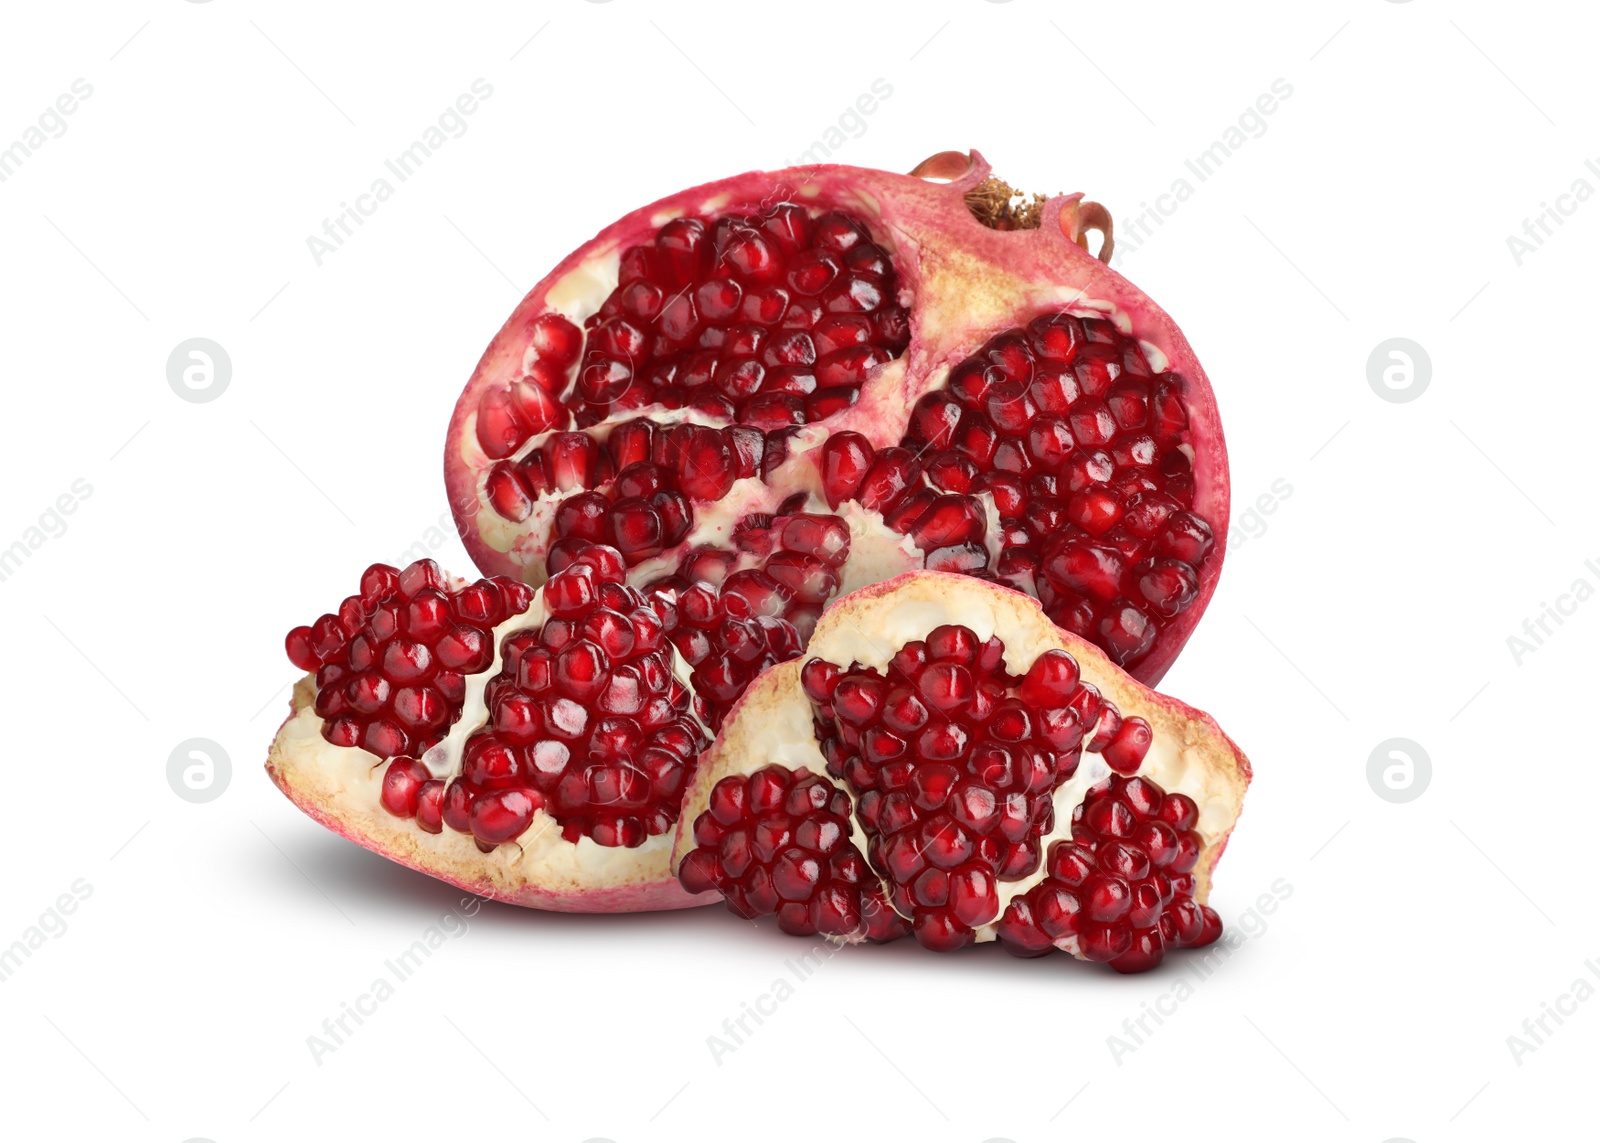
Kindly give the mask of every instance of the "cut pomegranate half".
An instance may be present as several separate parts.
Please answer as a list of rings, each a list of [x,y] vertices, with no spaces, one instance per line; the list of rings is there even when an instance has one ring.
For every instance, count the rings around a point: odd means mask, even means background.
[[[996,938],[1019,956],[1060,950],[1128,972],[1153,968],[1168,949],[1210,943],[1222,932],[1218,916],[1205,904],[1215,866],[1237,818],[1251,773],[1248,761],[1208,717],[1139,684],[1085,641],[1050,624],[1037,601],[1008,588],[949,573],[917,572],[855,592],[825,611],[804,658],[775,667],[748,689],[695,774],[678,825],[674,862],[687,889],[720,891],[741,916],[775,914],[783,930],[851,941],[892,939],[910,930],[924,947],[944,951]]]
[[[683,571],[686,550],[729,549],[745,518],[804,512],[843,515],[854,537],[850,564],[838,568],[834,593],[920,567],[998,579],[1042,598],[1050,618],[1094,643],[1141,681],[1155,683],[1178,654],[1216,586],[1228,521],[1228,474],[1222,434],[1208,380],[1183,335],[1161,308],[1101,261],[1111,253],[1110,216],[1078,194],[1018,207],[980,157],[943,153],[906,175],[841,166],[747,174],[691,189],[631,213],[573,252],[527,295],[488,348],[456,406],[446,445],[445,476],[461,533],[481,570],[537,584],[562,560],[561,544],[603,542],[621,551],[636,583]],[[1086,252],[1089,231],[1102,233],[1099,257]]]
[[[645,591],[626,584],[623,558],[613,547],[576,543],[565,548],[563,566],[538,591],[506,578],[454,582],[427,559],[402,570],[374,564],[338,611],[288,634],[290,660],[309,673],[295,688],[292,711],[273,744],[266,769],[275,782],[309,816],[366,848],[484,896],[543,908],[590,912],[672,908],[701,903],[669,874],[668,857],[683,790],[716,725],[761,670],[799,655],[803,638],[787,614],[799,608],[808,633],[812,617],[785,577],[796,564],[792,548],[773,549],[764,564],[727,576],[720,584],[663,582]],[[815,531],[838,532],[825,518],[787,519],[780,531],[798,544]]]

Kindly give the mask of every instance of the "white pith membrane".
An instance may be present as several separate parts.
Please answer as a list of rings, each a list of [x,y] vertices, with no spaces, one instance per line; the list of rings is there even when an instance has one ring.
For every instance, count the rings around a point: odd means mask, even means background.
[[[997,635],[1005,645],[1005,670],[1020,678],[1047,649],[1065,650],[1077,660],[1083,681],[1094,685],[1125,719],[1137,715],[1150,723],[1153,741],[1137,773],[1159,784],[1166,793],[1181,793],[1194,800],[1200,814],[1194,828],[1204,844],[1194,871],[1197,903],[1207,902],[1213,868],[1237,819],[1251,771],[1245,758],[1209,717],[1145,687],[1110,662],[1095,646],[1055,627],[1044,616],[1038,601],[1024,594],[961,574],[918,571],[869,587],[834,603],[823,615],[805,652],[797,659],[772,668],[755,681],[725,721],[720,737],[702,757],[681,809],[672,860],[674,871],[694,848],[693,823],[708,807],[712,788],[724,777],[750,774],[769,764],[805,768],[852,798],[851,841],[864,856],[867,840],[854,814],[855,799],[845,782],[831,777],[814,734],[810,701],[799,680],[804,663],[816,657],[846,669],[854,662],[884,672],[895,651],[944,624],[965,625],[982,640]],[[996,940],[996,923],[1012,900],[1045,879],[1050,844],[1071,837],[1071,815],[1091,787],[1112,773],[1100,755],[1085,750],[1075,775],[1053,792],[1054,828],[1039,838],[1040,868],[1024,879],[998,883],[1000,907],[993,921],[975,929],[978,942]],[[1067,936],[1056,946],[1079,957],[1076,936]]]
[[[315,712],[316,678],[310,673],[296,682],[289,715],[271,745],[267,768],[276,783],[302,811],[335,832],[400,863],[486,897],[556,911],[613,912],[676,908],[708,903],[715,896],[688,894],[668,870],[674,831],[651,835],[638,847],[603,846],[586,836],[567,842],[558,821],[541,806],[522,835],[484,854],[470,835],[445,826],[437,835],[422,829],[414,819],[396,817],[383,807],[380,794],[388,761],[358,747],[336,747],[322,736],[323,721]],[[488,683],[501,673],[503,639],[517,631],[542,628],[547,616],[542,588],[524,612],[508,618],[492,630],[494,658],[486,670],[466,677],[461,714],[441,741],[423,753],[421,760],[433,777],[448,782],[461,774],[466,740],[491,721],[484,697]],[[688,666],[668,639],[673,674],[693,694]],[[691,706],[688,714],[712,737]],[[465,581],[451,577],[449,589],[457,590]]]

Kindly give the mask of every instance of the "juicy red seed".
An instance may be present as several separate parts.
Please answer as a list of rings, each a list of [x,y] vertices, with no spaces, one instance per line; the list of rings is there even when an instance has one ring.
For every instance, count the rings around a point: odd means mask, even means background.
[[[1204,520],[1190,512],[1181,512],[1171,517],[1165,530],[1158,539],[1156,548],[1157,554],[1174,557],[1193,566],[1204,560],[1214,546],[1214,540],[1210,526]]]
[[[945,393],[933,392],[923,396],[913,408],[907,431],[906,447],[930,445],[936,447],[947,447],[953,443],[956,431],[963,418],[962,407]]]
[[[856,497],[863,506],[870,510],[884,512],[892,508],[917,474],[917,462],[914,454],[904,448],[882,449],[876,456],[857,490]]]
[[[953,494],[936,496],[929,505],[910,526],[909,533],[925,551],[954,545],[981,541],[985,532],[985,523],[981,506],[971,497]]]
[[[312,628],[308,626],[300,626],[291,630],[286,638],[286,653],[293,664],[303,671],[316,671],[322,661],[313,646]]]
[[[418,827],[429,833],[441,833],[443,826],[442,816],[445,785],[442,780],[430,780],[423,783],[418,796],[415,817]]]
[[[515,468],[503,460],[491,469],[486,482],[485,494],[491,506],[500,516],[513,522],[522,522],[532,515],[534,503],[528,489]]]
[[[1019,693],[1024,702],[1035,709],[1060,707],[1070,702],[1080,689],[1080,674],[1077,662],[1068,652],[1057,650],[1048,650],[1031,665],[1020,686]]]
[[[421,762],[412,758],[397,758],[391,761],[384,774],[380,798],[382,804],[390,813],[400,817],[410,818],[416,814],[423,787],[431,778],[431,774]]]
[[[485,454],[493,459],[507,457],[516,452],[531,436],[567,424],[569,413],[552,395],[534,382],[497,383],[488,387],[479,399],[476,417],[476,437]]]
[[[836,568],[842,565],[848,556],[850,541],[849,527],[840,517],[811,514],[796,514],[786,518],[779,541],[786,550],[812,556]]]
[[[1097,486],[1075,493],[1068,502],[1067,514],[1069,520],[1084,531],[1095,537],[1102,536],[1120,521],[1123,511],[1122,505],[1114,491],[1104,486]]]
[[[551,578],[545,585],[543,592],[546,603],[554,615],[563,617],[579,615],[592,605],[597,595],[597,585],[592,570],[583,565],[575,565]]]
[[[536,791],[519,788],[486,792],[473,800],[469,818],[472,833],[481,842],[491,845],[513,840],[522,834],[531,822],[534,812],[543,805],[544,798]]]
[[[830,436],[822,448],[822,476],[824,492],[830,507],[836,508],[844,501],[855,497],[874,461],[874,450],[866,438],[856,432],[841,432]]]
[[[562,315],[552,312],[541,315],[534,323],[530,332],[530,343],[535,350],[539,359],[566,368],[576,362],[582,347],[582,334],[578,327]]]
[[[672,433],[673,459],[678,475],[679,487],[693,499],[712,501],[722,499],[737,477],[736,456],[732,441],[720,430],[704,426],[686,425]]]
[[[1121,666],[1143,657],[1154,643],[1156,628],[1153,618],[1147,613],[1128,601],[1119,600],[1109,606],[1094,628],[1097,639],[1111,659]]]
[[[1096,541],[1082,535],[1067,534],[1060,537],[1046,548],[1043,569],[1050,581],[1062,589],[1100,601],[1109,601],[1120,593],[1128,562],[1122,552],[1112,545]]]

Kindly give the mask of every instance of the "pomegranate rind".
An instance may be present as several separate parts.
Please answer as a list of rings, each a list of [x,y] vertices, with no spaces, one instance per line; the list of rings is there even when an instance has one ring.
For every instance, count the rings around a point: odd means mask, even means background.
[[[668,870],[672,833],[656,835],[637,848],[602,847],[584,837],[576,843],[564,841],[560,827],[541,810],[523,836],[486,854],[478,850],[471,836],[447,828],[435,835],[422,830],[414,821],[389,814],[379,802],[385,762],[358,748],[334,746],[325,740],[314,708],[315,685],[308,675],[295,685],[290,712],[271,745],[265,769],[275,784],[306,815],[333,832],[390,860],[484,898],[553,912],[608,913],[678,909],[713,903],[717,894],[689,894]]]
[[[904,355],[880,367],[862,386],[857,404],[814,425],[807,435],[814,450],[831,431],[859,431],[878,448],[899,444],[908,412],[920,396],[942,385],[950,369],[990,337],[1044,312],[1062,310],[1109,319],[1165,358],[1165,368],[1184,377],[1195,490],[1192,510],[1210,523],[1218,545],[1200,568],[1196,599],[1165,626],[1154,647],[1133,666],[1134,677],[1153,686],[1174,661],[1210,601],[1224,560],[1229,521],[1229,479],[1225,443],[1211,385],[1178,325],[1135,286],[1080,245],[1082,194],[1059,196],[1042,205],[1040,227],[999,231],[979,222],[964,198],[990,175],[990,165],[974,150],[965,173],[944,182],[841,164],[742,174],[679,192],[628,214],[576,249],[526,295],[488,347],[456,405],[448,430],[444,462],[447,489],[460,535],[480,570],[541,583],[551,511],[537,511],[520,526],[499,519],[485,499],[484,484],[494,461],[482,451],[475,432],[478,406],[486,388],[522,377],[536,318],[555,309],[581,325],[614,287],[620,251],[649,241],[664,222],[686,215],[708,216],[792,199],[820,209],[842,208],[866,220],[895,261],[903,296],[912,299],[911,342]]]
[[[959,574],[918,570],[859,590],[836,601],[822,617],[803,657],[771,668],[751,686],[730,713],[716,742],[702,755],[685,797],[672,850],[674,871],[695,847],[693,823],[708,807],[712,788],[724,777],[749,774],[770,763],[804,768],[828,779],[824,760],[813,735],[811,706],[799,679],[804,662],[816,657],[842,666],[856,662],[881,668],[898,648],[942,624],[960,623],[984,639],[996,634],[1005,642],[1007,670],[1019,675],[1044,651],[1060,648],[1077,659],[1083,680],[1094,685],[1125,717],[1139,716],[1151,724],[1153,743],[1138,772],[1171,793],[1183,793],[1196,801],[1203,848],[1195,869],[1197,903],[1207,902],[1215,869],[1237,822],[1252,773],[1250,761],[1209,715],[1149,688],[1114,664],[1094,645],[1051,624],[1036,599],[1015,590]],[[1057,802],[1058,823],[1070,820],[1070,809]],[[979,930],[979,941],[995,939],[992,925]]]

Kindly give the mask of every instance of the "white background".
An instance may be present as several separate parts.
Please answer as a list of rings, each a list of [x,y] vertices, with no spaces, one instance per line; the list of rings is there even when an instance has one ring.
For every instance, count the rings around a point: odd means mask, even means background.
[[[1595,585],[1593,326],[1599,202],[1588,200],[1519,265],[1506,239],[1581,178],[1600,189],[1594,13],[1579,5],[1342,1],[1297,4],[753,3],[322,4],[132,0],[118,4],[9,5],[0,34],[0,148],[18,138],[80,76],[94,93],[0,188],[6,376],[2,548],[82,478],[93,492],[1,587],[10,804],[1,841],[0,948],[23,936],[79,878],[92,892],[0,988],[0,1120],[8,1137],[237,1141],[422,1135],[546,1139],[907,1137],[965,1141],[1150,1136],[1419,1141],[1549,1136],[1590,1103],[1600,1004],[1589,1000],[1520,1059],[1506,1043],[1600,958],[1592,876],[1600,785],[1589,740],[1600,603],[1585,602],[1519,663],[1506,640],[1582,578]],[[1007,179],[1032,190],[1083,190],[1125,218],[1187,176],[1194,193],[1118,265],[1180,321],[1212,377],[1229,436],[1238,533],[1211,610],[1163,688],[1215,714],[1256,763],[1256,781],[1212,898],[1229,925],[1256,934],[1181,1005],[1162,1001],[1186,975],[1184,956],[1131,979],[1058,957],[1017,962],[992,947],[940,958],[907,943],[834,956],[735,1051],[715,1062],[706,1039],[770,988],[805,944],[715,909],[635,917],[557,916],[488,905],[335,1052],[315,1063],[306,1041],[461,897],[322,831],[281,797],[259,769],[292,679],[281,636],[351,590],[362,567],[426,540],[445,508],[438,464],[446,418],[479,353],[520,296],[565,252],[624,211],[693,182],[797,158],[879,77],[894,92],[833,157],[902,171],[938,149],[980,147]],[[315,264],[305,241],[481,76],[494,95],[338,252]],[[193,336],[225,346],[233,380],[215,402],[183,402],[166,383],[167,354]],[[207,805],[181,801],[165,778],[172,748],[201,736],[232,758],[231,785]],[[1414,401],[1381,400],[1368,383],[1368,354],[1394,336],[1425,347],[1433,380]],[[1368,755],[1397,736],[1427,752],[1433,777],[1421,797],[1395,805],[1368,785]],[[1184,168],[1281,77],[1294,94],[1203,184]],[[1175,1013],[1120,1059],[1107,1041],[1158,1001]],[[1241,915],[1279,878],[1293,890],[1264,927]],[[1280,479],[1293,490],[1245,530],[1244,511]],[[453,537],[439,558],[466,566]]]

